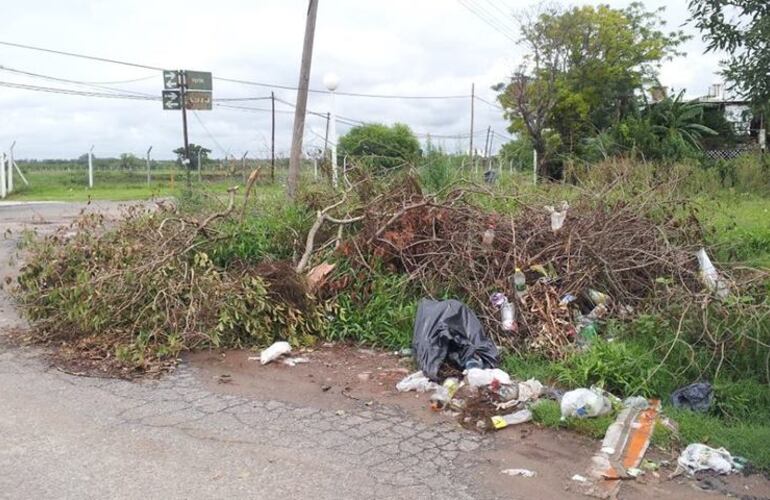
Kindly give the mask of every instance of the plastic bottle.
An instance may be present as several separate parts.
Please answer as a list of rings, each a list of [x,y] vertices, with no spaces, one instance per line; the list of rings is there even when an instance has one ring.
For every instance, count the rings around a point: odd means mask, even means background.
[[[516,312],[514,306],[504,294],[498,291],[489,298],[493,306],[501,308],[501,317],[502,329],[505,331],[514,331],[517,329],[516,320]]]
[[[502,305],[501,309],[501,313],[502,329],[505,331],[515,331],[515,313],[514,306],[506,298],[506,302]]]
[[[515,268],[515,271],[513,279],[516,294],[519,299],[524,299],[527,295],[527,289],[526,278],[524,274],[520,268]]]
[[[529,409],[524,409],[507,415],[497,416],[491,417],[492,424],[495,429],[501,429],[510,425],[515,425],[531,421],[533,416]]]
[[[432,409],[436,411],[443,409],[452,399],[459,388],[459,380],[451,377],[445,380],[442,386],[439,386],[430,398],[430,404]]]

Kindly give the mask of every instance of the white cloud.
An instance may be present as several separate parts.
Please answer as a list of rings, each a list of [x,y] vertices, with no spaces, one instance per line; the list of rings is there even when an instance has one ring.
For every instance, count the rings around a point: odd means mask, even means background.
[[[69,0],[31,0],[4,4],[3,40],[144,63],[152,66],[206,70],[220,76],[296,86],[307,2],[303,0],[235,0],[217,3],[200,0]],[[323,73],[333,70],[341,76],[340,91],[428,95],[468,94],[473,81],[479,94],[492,102],[495,94],[488,88],[506,77],[521,55],[517,46],[452,0],[393,0],[386,2],[351,0],[325,0],[320,3],[311,84],[320,89]],[[130,151],[141,155],[151,143],[158,157],[168,157],[181,141],[180,114],[162,111],[158,102],[123,101],[37,93],[0,87],[0,149],[16,138],[18,157],[76,157],[93,144],[103,154]],[[418,132],[439,135],[467,134],[469,125],[470,100],[419,101],[366,99],[338,96],[338,114],[364,121],[405,122]],[[83,60],[0,46],[0,65],[77,80],[98,81],[121,80],[155,75],[154,71]],[[239,156],[244,150],[266,154],[270,135],[270,113],[219,109],[198,114],[221,147]],[[701,56],[703,44],[697,39],[688,43],[689,58],[664,65],[661,76],[665,84],[702,93],[715,79],[717,56]],[[269,89],[215,81],[215,97],[269,96]],[[476,102],[476,130],[484,130],[489,125],[502,134],[507,124],[495,108]],[[277,119],[277,149],[284,154],[288,150],[293,116],[289,107],[279,103]],[[160,93],[161,75],[152,80],[113,86],[156,95]],[[310,116],[306,143],[320,144],[325,125],[323,118]],[[189,116],[191,140],[217,148],[193,115]],[[55,87],[70,86],[0,72],[0,80]],[[676,28],[687,19],[684,5],[668,6],[669,27]],[[328,96],[311,94],[308,108],[323,113],[328,109]],[[443,141],[448,148],[464,147],[466,139]],[[293,92],[278,90],[276,96],[293,102]],[[244,104],[256,108],[269,108],[269,100]],[[656,8],[669,2],[648,0],[647,8]],[[516,2],[517,8],[535,4],[535,0]],[[611,6],[626,6],[628,1],[610,0]],[[340,124],[340,134],[348,128]],[[583,0],[577,4],[597,3]]]

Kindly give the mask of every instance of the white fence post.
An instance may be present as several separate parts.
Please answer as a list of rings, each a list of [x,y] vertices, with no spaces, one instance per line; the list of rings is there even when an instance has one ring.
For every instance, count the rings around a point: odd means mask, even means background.
[[[0,156],[0,198],[5,198],[7,193],[6,190],[6,166],[5,168],[6,160],[6,154],[2,153]]]
[[[9,153],[9,157],[7,163],[7,193],[10,194],[14,189],[13,169],[14,165],[14,152],[13,152],[16,141],[14,140],[10,148]]]
[[[93,152],[94,146],[92,145],[89,151],[88,156],[88,182],[89,188],[93,188]]]

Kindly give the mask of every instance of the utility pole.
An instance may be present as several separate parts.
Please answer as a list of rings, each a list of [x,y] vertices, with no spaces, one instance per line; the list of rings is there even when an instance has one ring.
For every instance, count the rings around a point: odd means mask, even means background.
[[[276,126],[275,117],[275,98],[274,93],[275,92],[271,91],[271,110],[272,114],[271,131],[271,182],[274,183],[275,181],[275,124]]]
[[[487,158],[489,157],[491,143],[490,145],[490,142],[491,126],[488,126],[487,135],[486,133],[484,152],[484,157]]]
[[[89,151],[88,156],[88,180],[89,188],[93,188],[93,153],[94,145],[92,145]]]
[[[147,186],[149,187],[151,183],[151,158],[150,156],[153,146],[150,146],[147,151],[146,153],[146,157],[147,179]]]
[[[10,147],[9,152],[8,165],[7,172],[8,170],[7,177],[7,191],[9,195],[14,189],[13,169],[14,167],[14,149],[16,141],[14,140]]]
[[[308,7],[298,89],[294,120],[293,133],[288,174],[287,191],[289,198],[294,199],[298,190],[301,157],[308,92],[315,29],[318,4],[318,0],[309,0]]]
[[[491,169],[492,155],[492,146],[494,138],[494,137],[491,130],[491,125],[488,130],[488,135],[489,139],[488,144],[488,151],[487,155],[488,161],[487,160],[488,165],[488,169]]]
[[[471,92],[471,104],[470,127],[470,133],[469,156],[472,168],[474,164],[474,147],[473,143],[474,135],[474,123],[475,101],[475,83],[472,83]]]
[[[186,71],[181,71],[179,76],[180,82],[180,90],[181,108],[183,125],[184,157],[182,160],[183,165],[187,172],[187,188],[191,190],[190,154],[188,135],[187,117],[186,110],[186,90],[187,84],[186,75]]]

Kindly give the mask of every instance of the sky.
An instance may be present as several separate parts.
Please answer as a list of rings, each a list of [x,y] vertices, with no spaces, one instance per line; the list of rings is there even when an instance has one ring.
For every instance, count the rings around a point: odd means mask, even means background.
[[[159,68],[211,71],[214,77],[214,99],[269,96],[271,88],[221,81],[218,77],[289,86],[297,86],[307,6],[307,0],[230,0],[219,2],[192,0],[67,0],[29,0],[4,3],[0,40],[138,63]],[[506,79],[524,55],[515,42],[517,29],[512,14],[539,2],[527,0],[320,0],[311,73],[311,88],[323,89],[323,76],[331,72],[339,76],[339,92],[429,96],[466,96],[475,82],[476,94],[491,103],[496,98],[491,86]],[[0,151],[6,150],[15,139],[16,158],[75,158],[93,146],[96,157],[115,156],[127,152],[142,157],[151,145],[155,159],[172,158],[172,150],[182,143],[181,112],[163,111],[159,101],[97,98],[36,92],[0,86]],[[423,142],[429,133],[433,142],[451,151],[467,150],[470,127],[470,99],[379,99],[337,95],[336,110],[340,117],[364,122],[407,123]],[[214,156],[269,156],[271,124],[269,100],[232,103],[250,110],[219,107],[189,114],[189,141],[211,148]],[[0,67],[159,96],[163,84],[160,71],[73,58],[0,45]],[[719,54],[703,54],[705,45],[691,26],[683,26],[688,16],[685,1],[645,0],[648,9],[666,6],[667,29],[683,29],[694,36],[683,48],[688,55],[662,65],[661,83],[696,96],[705,94],[710,84],[718,82]],[[510,135],[499,108],[475,101],[475,143],[483,145],[488,126],[494,131],[494,150]],[[292,107],[279,101],[276,106],[276,150],[278,155],[288,155],[293,117]],[[42,79],[0,69],[0,81],[99,92],[111,90]],[[323,145],[325,118],[309,114],[303,148],[308,151]],[[322,115],[330,110],[330,96],[311,92],[307,108]],[[293,103],[297,97],[292,90],[273,89],[277,98]],[[496,29],[469,11],[464,4],[500,23]],[[551,2],[565,6],[599,3],[585,0]],[[627,0],[604,0],[613,7],[626,7]],[[350,129],[348,124],[338,123],[339,135]]]

